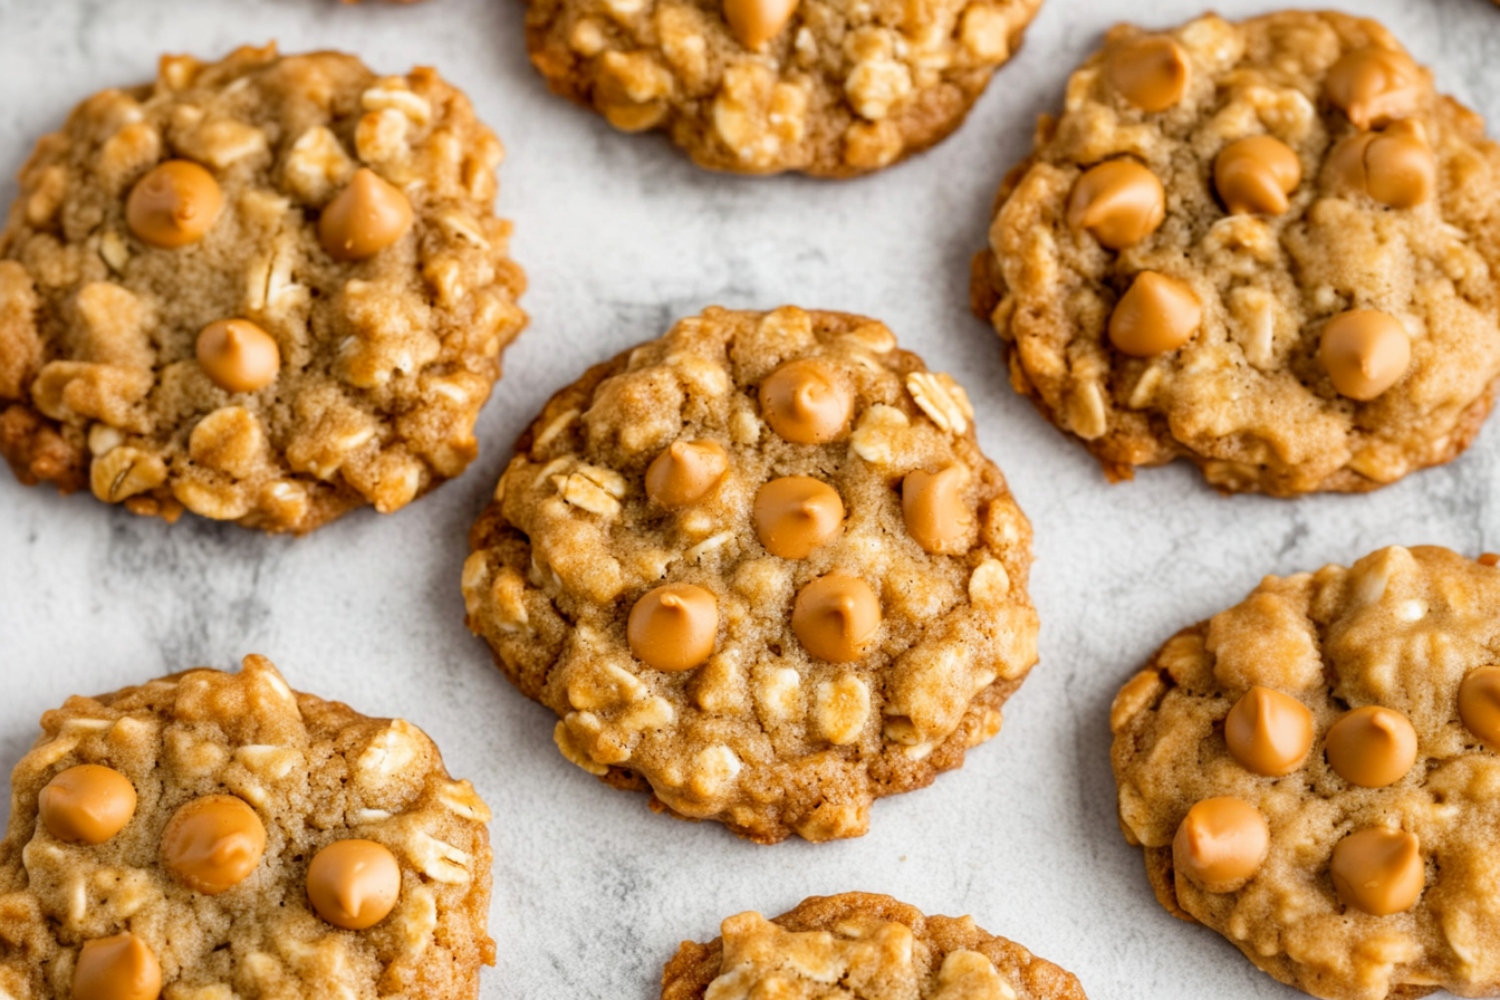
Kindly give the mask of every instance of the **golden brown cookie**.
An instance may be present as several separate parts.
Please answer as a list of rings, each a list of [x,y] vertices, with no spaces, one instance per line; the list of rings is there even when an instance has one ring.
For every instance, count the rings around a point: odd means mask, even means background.
[[[1481,118],[1433,88],[1432,78],[1379,23],[1341,14],[1288,11],[1233,24],[1210,15],[1158,35],[1119,25],[1069,82],[1062,114],[1040,119],[1033,154],[1007,176],[997,200],[988,247],[974,260],[972,300],[1007,344],[1012,383],[1047,419],[1088,446],[1112,480],[1132,478],[1134,468],[1187,458],[1219,489],[1291,496],[1314,491],[1364,492],[1457,456],[1472,441],[1489,410],[1500,369],[1500,201],[1500,149],[1484,138]]]
[[[654,807],[682,817],[720,821],[742,836],[769,844],[794,833],[815,841],[862,835],[874,799],[925,786],[1000,729],[1000,709],[1036,660],[1037,618],[1027,595],[1031,531],[997,467],[978,451],[968,399],[951,377],[927,371],[882,324],[859,316],[785,308],[768,313],[710,310],[590,371],[554,396],[521,440],[489,507],[475,526],[462,580],[470,628],[489,642],[498,665],[521,691],[557,712],[556,743],[567,759],[614,786],[651,789]]]
[[[1500,897],[1496,896],[1494,831],[1500,817],[1500,632],[1500,573],[1492,556],[1474,561],[1437,547],[1389,547],[1345,567],[1264,580],[1244,602],[1172,637],[1116,697],[1111,716],[1120,823],[1128,842],[1143,847],[1150,881],[1164,908],[1188,921],[1200,921],[1222,934],[1271,976],[1316,996],[1338,1000],[1412,999],[1443,988],[1462,996],[1500,995]]]
[[[752,174],[797,171],[823,177],[847,177],[879,169],[935,144],[958,127],[996,69],[1010,59],[1042,0],[947,0],[921,5],[856,3],[851,0],[528,0],[527,43],[532,61],[555,92],[598,110],[615,128],[629,132],[663,130],[699,164],[712,169]]]
[[[511,225],[492,214],[501,144],[474,116],[468,100],[429,69],[380,78],[351,56],[328,52],[282,58],[269,46],[240,49],[219,63],[165,56],[154,84],[99,93],[77,107],[62,130],[43,138],[20,175],[21,193],[0,236],[0,450],[23,483],[50,481],[66,492],[86,486],[106,502],[173,521],[185,510],[270,531],[306,532],[360,505],[390,513],[464,469],[477,453],[473,425],[500,372],[500,354],[526,322],[516,302],[525,279],[506,251]]]
[[[102,1000],[244,996],[476,998],[479,966],[494,963],[495,946],[486,932],[490,886],[489,811],[467,781],[452,781],[432,740],[407,721],[364,717],[344,705],[292,691],[268,660],[250,655],[237,675],[201,668],[95,698],[76,696],[42,717],[43,733],[12,774],[12,812],[0,853],[0,995],[22,1000],[72,997]]]
[[[926,916],[913,907],[883,895],[855,892],[807,899],[791,911],[770,921],[753,911],[730,916],[721,926],[722,937],[706,944],[685,941],[663,972],[662,1000],[737,1000],[773,996],[781,1000],[1087,1000],[1075,976],[1004,938],[996,937],[977,927],[971,917]]]

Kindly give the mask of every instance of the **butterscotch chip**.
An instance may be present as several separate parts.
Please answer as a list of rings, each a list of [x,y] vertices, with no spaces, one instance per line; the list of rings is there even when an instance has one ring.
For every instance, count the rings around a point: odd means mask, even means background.
[[[1227,749],[1237,762],[1254,773],[1274,777],[1286,775],[1300,767],[1313,743],[1314,731],[1312,715],[1300,701],[1278,691],[1255,685],[1238,699],[1225,718],[1224,736]]]
[[[500,355],[526,323],[517,302],[526,282],[507,252],[511,225],[492,214],[501,143],[475,116],[467,99],[428,68],[382,78],[348,55],[327,52],[283,57],[271,46],[239,49],[218,63],[168,55],[150,85],[103,91],[80,104],[60,130],[42,139],[21,173],[19,198],[0,239],[0,451],[23,483],[52,482],[65,492],[86,487],[105,502],[174,522],[184,511],[274,532],[305,533],[361,505],[392,512],[463,471],[476,455],[475,420],[500,374]]]
[[[320,850],[309,865],[307,879],[308,898],[319,915],[335,926],[351,930],[363,930],[373,926],[389,915],[397,903],[401,886],[401,871],[399,863],[389,849],[377,842],[361,839],[338,840]]]
[[[856,892],[806,899],[791,911],[769,921],[753,910],[729,917],[720,924],[721,936],[706,944],[684,941],[663,972],[661,1000],[718,1000],[722,998],[836,998],[840,1000],[1086,1000],[1080,983],[1070,972],[1034,955],[1020,945],[980,929],[972,917],[926,916],[915,908],[883,895]]]
[[[624,132],[662,131],[702,167],[744,174],[767,174],[794,171],[822,177],[850,177],[881,169],[934,145],[958,128],[996,70],[1010,60],[1043,0],[946,0],[879,8],[853,0],[709,0],[691,5],[673,0],[527,0],[526,37],[531,61],[554,92],[594,109],[613,127]]]
[[[201,240],[217,221],[223,204],[222,192],[212,174],[195,162],[180,159],[167,161],[152,169],[133,186],[126,205],[126,220],[132,234],[153,247],[175,249]]]
[[[1468,725],[1485,726],[1479,687],[1491,682],[1495,610],[1500,604],[1500,573],[1478,561],[1437,547],[1389,548],[1372,553],[1348,568],[1331,564],[1311,573],[1267,578],[1241,603],[1175,635],[1120,692],[1112,708],[1113,754],[1120,824],[1129,843],[1143,848],[1149,880],[1166,910],[1216,929],[1277,980],[1332,1000],[1396,1000],[1444,989],[1463,997],[1500,993],[1500,968],[1483,957],[1491,928],[1500,924],[1500,901],[1487,887],[1494,854],[1492,782],[1500,782],[1500,757]],[[1237,747],[1236,718],[1269,688],[1309,714],[1313,748],[1290,767],[1264,768]],[[1205,801],[1235,800],[1242,818],[1253,812],[1264,825],[1264,858],[1236,884],[1203,877],[1209,861],[1252,857],[1229,836],[1199,833],[1201,859],[1173,847]],[[1221,824],[1243,832],[1258,822]]]
[[[1114,250],[1126,249],[1139,243],[1158,229],[1165,217],[1165,193],[1160,182],[1151,171],[1137,162],[1123,158],[1104,162],[1085,171],[1074,184],[1068,206],[1068,225],[1074,229],[1087,229],[1100,244]]]
[[[1173,839],[1172,854],[1174,869],[1210,893],[1231,892],[1241,887],[1258,872],[1268,853],[1270,833],[1266,820],[1255,807],[1240,799],[1225,796],[1201,800],[1188,810]]]
[[[1493,749],[1500,749],[1500,666],[1487,665],[1476,668],[1465,675],[1458,692],[1458,708],[1461,720],[1466,729],[1483,743]],[[1480,565],[1493,566],[1500,561],[1492,559],[1486,562],[1482,556]]]
[[[1333,317],[1323,331],[1318,356],[1334,388],[1342,395],[1358,401],[1372,400],[1386,392],[1407,374],[1412,362],[1412,343],[1406,328],[1396,316],[1374,310],[1352,310]]]
[[[478,967],[494,962],[495,948],[486,931],[490,891],[489,812],[468,782],[451,779],[432,740],[406,721],[366,717],[341,704],[294,691],[266,659],[250,655],[237,675],[200,668],[96,697],[75,696],[42,717],[42,734],[12,773],[12,822],[0,849],[0,993],[15,1000],[147,1000],[207,997],[376,997],[396,983],[418,984],[431,1000],[478,1000]],[[49,828],[49,790],[81,769],[105,768],[139,794],[135,815],[106,840],[63,842]]]
[[[1408,832],[1378,828],[1357,831],[1339,842],[1334,849],[1330,866],[1330,874],[1340,899],[1349,907],[1376,916],[1387,916],[1409,910],[1421,894],[1425,877],[1425,868],[1418,839]]]
[[[92,764],[85,764],[69,768],[57,774],[38,794],[38,813],[43,825],[53,836],[62,841],[97,845],[107,841],[124,828],[134,814],[138,797],[128,779],[113,768]]]
[[[79,951],[71,982],[72,997],[76,1000],[158,1000],[162,986],[162,974],[158,959],[142,939],[131,933],[125,932],[108,937],[85,941]]]
[[[1203,309],[1196,293],[1183,282],[1154,271],[1146,271],[1137,276],[1112,313],[1109,322],[1109,338],[1114,347],[1127,356],[1150,357],[1177,350],[1192,339],[1202,325]]]
[[[567,760],[616,787],[648,788],[659,812],[720,822],[744,837],[770,844],[794,834],[818,842],[866,833],[874,799],[924,786],[999,730],[999,709],[1035,663],[1036,618],[1027,596],[1031,531],[997,468],[979,452],[969,401],[954,379],[927,370],[876,320],[788,307],[767,313],[711,309],[591,370],[555,395],[519,441],[489,508],[474,527],[462,579],[469,627],[489,643],[498,665],[519,689],[558,714],[553,740]],[[662,462],[688,468],[695,454],[723,456],[712,488],[687,505],[661,503]]]
[[[713,441],[678,441],[666,448],[648,467],[645,479],[645,488],[650,498],[665,508],[673,509],[689,506],[703,499],[718,483],[727,469],[728,459],[722,447]]]
[[[1338,13],[1286,11],[1234,23],[1209,15],[1160,34],[1118,25],[1068,82],[1066,107],[1041,123],[1030,158],[1008,173],[997,199],[986,249],[974,258],[971,303],[1006,342],[1011,383],[1051,422],[1089,448],[1111,480],[1130,479],[1136,468],[1187,459],[1220,491],[1294,496],[1316,491],[1363,492],[1457,457],[1478,434],[1500,377],[1500,244],[1491,238],[1500,148],[1485,138],[1480,117],[1436,90],[1432,78],[1381,24]],[[1162,219],[1127,228],[1125,239],[1079,221],[1098,171],[1137,164],[1143,206],[1150,176],[1164,189]],[[1407,332],[1408,361],[1387,352],[1374,379],[1359,375],[1360,359],[1325,359],[1322,333],[1338,315],[1351,312],[1384,313]],[[1195,331],[1148,321],[1140,286],[1149,274],[1171,279],[1191,291],[1202,311]],[[1130,335],[1165,329],[1174,333],[1141,343]]]

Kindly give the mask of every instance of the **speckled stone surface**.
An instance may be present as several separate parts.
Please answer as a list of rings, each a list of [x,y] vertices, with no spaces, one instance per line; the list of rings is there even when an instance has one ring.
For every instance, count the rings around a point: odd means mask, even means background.
[[[998,177],[1029,148],[1033,116],[1057,105],[1067,73],[1099,44],[1105,26],[1143,7],[1128,0],[1048,0],[1016,61],[999,73],[963,129],[935,150],[872,178],[846,183],[725,178],[696,169],[661,140],[626,136],[550,94],[525,61],[521,6],[502,0],[433,0],[414,6],[307,0],[122,0],[58,3],[0,0],[0,197],[8,204],[22,157],[79,100],[107,86],[150,79],[160,50],[216,56],[241,43],[277,38],[285,51],[344,47],[382,72],[430,62],[466,91],[509,148],[497,210],[517,225],[513,253],[529,272],[531,326],[506,356],[507,373],[480,421],[481,455],[465,476],[391,518],[361,511],[302,540],[270,538],[190,519],[172,527],[0,478],[0,769],[7,772],[35,736],[38,715],[71,693],[105,691],[194,664],[233,667],[248,650],[270,655],[295,687],[420,724],[496,812],[492,925],[500,964],[482,977],[484,999],[655,997],[661,968],[683,938],[712,939],[722,915],[752,908],[779,914],[806,896],[856,889],[892,894],[930,913],[964,914],[1075,972],[1091,996],[1133,1000],[1288,999],[1300,995],[1269,980],[1210,930],[1180,924],[1154,902],[1138,856],[1117,834],[1107,716],[1113,692],[1176,630],[1240,600],[1263,575],[1353,559],[1383,544],[1435,542],[1468,552],[1500,548],[1500,435],[1491,427],[1460,460],[1365,497],[1319,497],[1295,502],[1217,496],[1187,467],[1142,471],[1135,483],[1109,487],[1088,455],[1056,433],[1008,388],[995,334],[967,312],[968,257],[981,246]],[[933,368],[957,375],[979,411],[979,436],[1035,524],[1037,561],[1030,590],[1042,617],[1041,663],[1006,711],[1006,733],[933,788],[878,803],[872,834],[854,842],[756,847],[711,824],[678,824],[648,812],[644,797],[613,793],[559,757],[551,741],[553,713],[515,694],[465,627],[458,581],[469,525],[486,503],[513,439],[553,391],[596,363],[710,304],[762,309],[785,302],[877,315]],[[1382,17],[1454,97],[1500,119],[1493,66],[1500,57],[1500,15],[1488,0],[1343,0],[1334,6]],[[1172,25],[1202,11],[1199,0],[1154,3],[1151,22]],[[1219,13],[1240,18],[1277,5],[1223,0]]]

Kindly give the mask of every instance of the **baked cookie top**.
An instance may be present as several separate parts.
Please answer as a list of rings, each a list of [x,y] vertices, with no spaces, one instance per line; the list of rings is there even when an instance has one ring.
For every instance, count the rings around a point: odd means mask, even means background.
[[[1189,458],[1218,489],[1288,496],[1319,490],[1364,492],[1457,456],[1479,431],[1500,369],[1500,293],[1496,281],[1500,150],[1483,137],[1481,118],[1433,88],[1432,79],[1379,23],[1344,15],[1296,11],[1231,24],[1211,15],[1159,35],[1120,25],[1068,83],[1063,113],[1040,120],[1033,155],[1006,178],[997,202],[988,249],[975,258],[973,303],[1008,343],[1012,383],[1056,425],[1083,441],[1113,479],[1131,478],[1133,467]]]
[[[500,353],[526,322],[516,303],[525,279],[506,254],[510,225],[491,214],[502,145],[474,116],[468,100],[429,69],[379,78],[351,56],[329,53],[282,57],[269,47],[240,49],[219,63],[164,56],[155,84],[100,93],[79,105],[61,131],[44,137],[20,174],[20,192],[0,241],[0,451],[23,482],[51,481],[66,491],[88,485],[99,499],[172,521],[184,510],[271,531],[306,532],[359,505],[391,512],[465,468],[475,455],[474,421],[500,371]]]
[[[967,397],[951,377],[928,372],[881,323],[860,317],[786,307],[766,314],[712,309],[593,369],[553,397],[525,435],[474,530],[462,580],[470,628],[489,642],[499,667],[526,694],[557,712],[556,743],[567,759],[614,785],[651,788],[655,806],[684,817],[719,820],[741,835],[766,844],[796,833],[814,842],[864,834],[873,799],[924,786],[1001,727],[1000,707],[1036,661],[1037,618],[1027,595],[1031,531],[999,471],[978,449]]]
[[[1111,711],[1121,827],[1130,842],[1144,847],[1151,883],[1167,910],[1218,930],[1270,975],[1319,997],[1358,1000],[1420,996],[1443,987],[1466,997],[1500,992],[1500,898],[1495,891],[1494,832],[1500,817],[1500,618],[1500,574],[1494,555],[1472,561],[1445,549],[1391,547],[1355,562],[1283,578],[1269,577],[1242,603],[1176,635],[1120,692]]]
[[[817,176],[847,177],[882,168],[935,144],[957,128],[997,67],[1009,60],[1042,0],[936,0],[923,4],[845,0],[528,0],[527,41],[532,61],[554,91],[599,111],[614,127],[629,132],[662,129],[702,167],[751,174],[798,171]]]
[[[0,993],[18,1000],[154,1000],[161,989],[169,997],[478,997],[478,966],[494,962],[494,943],[486,933],[490,882],[489,811],[467,781],[452,781],[432,740],[406,721],[367,718],[346,706],[292,691],[269,661],[250,655],[237,675],[201,668],[96,698],[76,696],[42,717],[43,734],[13,772],[10,823],[0,850]]]
[[[971,917],[926,916],[913,907],[883,895],[854,892],[806,899],[791,911],[770,921],[753,911],[729,917],[721,924],[721,937],[707,944],[684,942],[663,972],[662,1000],[743,1000],[750,997],[775,997],[779,1000],[1086,1000],[1075,976],[1032,954],[1022,946],[978,928]]]

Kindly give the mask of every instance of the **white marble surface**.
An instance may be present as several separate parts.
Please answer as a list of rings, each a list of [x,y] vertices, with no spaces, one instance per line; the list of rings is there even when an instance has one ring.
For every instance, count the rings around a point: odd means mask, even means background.
[[[230,668],[248,650],[272,656],[296,686],[423,725],[494,808],[496,968],[484,976],[484,998],[648,998],[679,939],[714,937],[719,918],[749,907],[776,914],[810,894],[859,889],[892,893],[931,912],[964,913],[1076,972],[1093,998],[1292,997],[1211,932],[1179,923],[1153,901],[1138,857],[1117,832],[1108,757],[1107,705],[1119,684],[1171,632],[1239,599],[1263,575],[1350,560],[1383,543],[1437,542],[1471,552],[1500,546],[1500,503],[1490,496],[1500,459],[1500,432],[1490,428],[1465,458],[1373,495],[1288,502],[1217,496],[1186,467],[1144,473],[1135,484],[1109,487],[1090,458],[1047,426],[1008,389],[995,336],[966,311],[967,259],[982,242],[992,191],[1001,173],[1026,150],[1034,115],[1057,104],[1066,75],[1114,20],[1149,10],[1161,26],[1198,14],[1202,0],[1049,0],[1017,60],[999,74],[963,130],[931,154],[852,184],[734,179],[700,172],[658,138],[625,136],[547,93],[524,59],[520,4],[503,0],[436,0],[411,8],[302,0],[0,0],[0,202],[33,141],[94,90],[149,78],[161,50],[218,56],[237,44],[277,38],[286,52],[326,46],[355,51],[381,71],[433,63],[468,92],[511,151],[502,171],[501,211],[518,223],[513,252],[530,273],[532,326],[507,357],[508,374],[481,420],[482,457],[465,477],[391,518],[361,513],[298,541],[187,519],[174,527],[0,479],[0,768],[6,773],[33,738],[38,715],[73,692],[99,692],[199,663]],[[1042,662],[1008,709],[1005,733],[931,788],[876,805],[872,833],[857,842],[756,848],[711,825],[687,825],[650,814],[644,797],[609,791],[555,753],[550,713],[515,694],[465,627],[457,582],[468,525],[484,504],[514,437],[549,394],[583,368],[709,304],[762,308],[786,302],[879,315],[935,368],[959,374],[975,400],[985,449],[1000,462],[1037,529],[1033,594],[1043,619]],[[1381,16],[1437,74],[1440,86],[1493,118],[1499,115],[1500,14],[1488,0],[1342,0],[1334,5]],[[1226,16],[1273,9],[1265,0],[1220,0]]]

